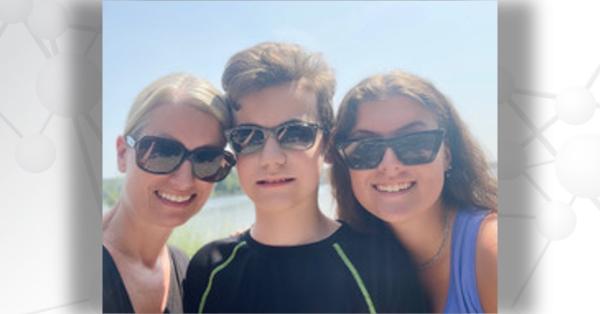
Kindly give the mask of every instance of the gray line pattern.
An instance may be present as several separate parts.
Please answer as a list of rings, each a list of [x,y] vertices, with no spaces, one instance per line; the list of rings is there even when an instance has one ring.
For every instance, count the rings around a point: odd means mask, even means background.
[[[83,137],[82,129],[80,123],[79,118],[72,120],[76,129],[76,132],[79,143],[84,155],[84,162],[86,166],[86,170],[93,192],[97,207],[101,210],[101,200],[99,197],[99,193],[101,190],[98,184],[99,181],[94,174],[92,169],[93,169],[90,153],[89,152],[87,146]]]
[[[71,306],[77,304],[83,303],[89,301],[89,299],[82,299],[84,300],[79,300],[71,302],[64,304],[54,306],[36,310],[29,312],[21,313],[24,314],[30,314],[41,313],[49,311],[54,310],[65,307]]]
[[[600,65],[599,65],[588,81],[587,85],[586,83],[586,88],[591,88],[597,78],[600,73]]]
[[[517,114],[523,121],[536,135],[536,137],[546,148],[551,154],[555,156],[556,155],[556,151],[549,141],[540,133],[541,134],[536,134],[537,129],[535,125],[526,115],[514,102],[510,101],[509,100],[509,105],[515,110]]]
[[[100,141],[102,140],[100,128],[96,124],[88,113],[84,115],[84,117],[89,126],[92,130],[96,136],[96,138]]]
[[[525,173],[523,173],[523,175],[532,186],[549,202],[553,201],[552,200],[550,196],[537,184],[529,174]]]
[[[2,35],[7,28],[8,26],[8,24],[4,23],[2,23],[0,27],[0,36],[2,36]]]
[[[54,39],[50,41],[52,53],[55,56],[59,54],[59,50],[56,39]]]
[[[43,133],[47,127],[50,121],[54,114],[51,111],[48,116],[43,125],[40,131],[40,133]]]
[[[1,112],[0,114],[0,118],[16,133],[19,137],[23,137],[22,133],[6,118]]]
[[[95,32],[90,42],[85,49],[84,52],[85,55],[88,55],[97,39],[99,37],[99,33],[97,32]]]
[[[550,99],[555,99],[557,96],[555,94],[547,92],[535,91],[517,88],[515,88],[515,93],[524,95],[528,96],[532,96]]]
[[[51,58],[52,56],[50,52],[46,46],[44,44],[33,32],[30,27],[28,23],[24,23],[27,29],[34,40],[46,58]]]
[[[572,206],[575,201],[577,198],[578,197],[574,195],[571,199],[569,203],[569,206]]]
[[[554,160],[550,160],[548,161],[540,162],[532,164],[526,165],[525,168],[528,169],[537,167],[553,163],[556,161]]]
[[[538,129],[521,144],[524,145],[524,146],[528,144],[534,139],[539,136],[542,136],[542,133],[556,122],[557,122],[559,118],[558,115],[556,115]]]
[[[521,288],[520,289],[517,295],[513,301],[512,305],[513,309],[520,299],[525,289],[529,283],[534,274],[542,259],[546,253],[552,241],[548,240],[543,249],[541,254],[540,254],[533,267]]]

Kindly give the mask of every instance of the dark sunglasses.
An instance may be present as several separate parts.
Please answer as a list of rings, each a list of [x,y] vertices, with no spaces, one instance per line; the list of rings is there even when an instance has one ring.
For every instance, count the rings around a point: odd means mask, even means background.
[[[440,148],[444,134],[444,129],[437,129],[407,134],[388,138],[374,137],[344,141],[336,145],[337,150],[348,167],[354,170],[363,170],[376,168],[382,160],[387,148],[391,148],[399,161],[406,165],[416,165],[430,163],[435,159]]]
[[[283,123],[272,128],[267,128],[256,125],[247,124],[236,127],[226,131],[225,134],[227,139],[236,153],[241,155],[248,154],[258,151],[264,146],[269,136],[272,134],[282,148],[286,149],[301,150],[306,150],[312,147],[315,143],[317,132],[321,127],[317,124],[308,122],[291,120]]]
[[[190,160],[192,167],[192,172],[195,178],[209,182],[215,182],[223,180],[229,173],[232,167],[236,164],[236,160],[233,154],[220,147],[204,146],[189,151],[183,144],[175,140],[156,136],[143,136],[139,141],[128,135],[125,140],[129,146],[135,149],[136,155],[136,162],[139,168],[149,173],[162,175],[171,173],[177,170],[185,160]]]

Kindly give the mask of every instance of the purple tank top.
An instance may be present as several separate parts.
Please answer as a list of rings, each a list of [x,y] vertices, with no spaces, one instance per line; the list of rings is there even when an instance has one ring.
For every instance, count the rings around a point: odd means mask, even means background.
[[[490,211],[477,208],[465,208],[467,209],[458,210],[453,228],[449,287],[444,313],[480,313],[484,312],[480,301],[479,293],[477,287],[476,264],[476,252],[477,238],[482,220]]]

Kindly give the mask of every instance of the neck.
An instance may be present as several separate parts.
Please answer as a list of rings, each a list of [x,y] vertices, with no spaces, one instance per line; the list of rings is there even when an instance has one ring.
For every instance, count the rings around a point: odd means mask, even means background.
[[[129,258],[140,261],[145,265],[152,268],[159,261],[159,257],[166,252],[166,243],[173,229],[148,224],[134,215],[135,211],[125,205],[120,201],[112,210],[103,217],[103,244],[112,249]]]
[[[256,221],[250,231],[253,238],[259,242],[267,245],[286,246],[299,245],[316,242],[329,236],[339,228],[340,224],[324,215],[319,209],[317,203],[317,198],[316,196],[307,202],[288,208],[262,208],[256,207]]]
[[[452,212],[448,212],[447,219],[445,216],[450,209],[444,207],[439,200],[434,206],[407,221],[389,224],[392,230],[395,235],[411,253],[416,263],[420,265],[429,261],[438,251],[444,240],[445,223],[448,223],[449,232],[445,235],[451,238],[451,229],[453,218]],[[451,240],[447,238],[444,246],[448,247]]]

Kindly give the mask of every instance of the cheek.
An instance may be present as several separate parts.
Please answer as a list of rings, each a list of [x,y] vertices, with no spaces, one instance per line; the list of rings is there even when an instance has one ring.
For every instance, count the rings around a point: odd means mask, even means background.
[[[137,207],[139,206],[146,207],[150,196],[149,194],[153,192],[151,187],[154,179],[152,175],[147,175],[140,169],[135,165],[133,167],[129,167],[125,177],[124,187],[125,189],[125,193],[124,197],[128,199],[133,205]]]
[[[371,171],[350,171],[350,176],[353,193],[359,202],[366,208],[370,208],[370,195],[371,189],[368,180]]]
[[[431,198],[436,200],[441,196],[441,192],[444,184],[445,174],[445,169],[444,162],[441,160],[424,168],[420,171],[423,184],[426,188],[424,192],[430,195]]]
[[[214,187],[214,183],[197,180],[198,182],[196,187],[196,191],[198,194],[198,201],[197,199],[198,204],[198,208],[203,207],[206,202],[210,196],[213,188]]]
[[[258,167],[256,161],[253,160],[253,156],[243,156],[239,157],[235,166],[238,174],[239,183],[245,191],[249,184],[252,180],[252,174],[254,170]]]

